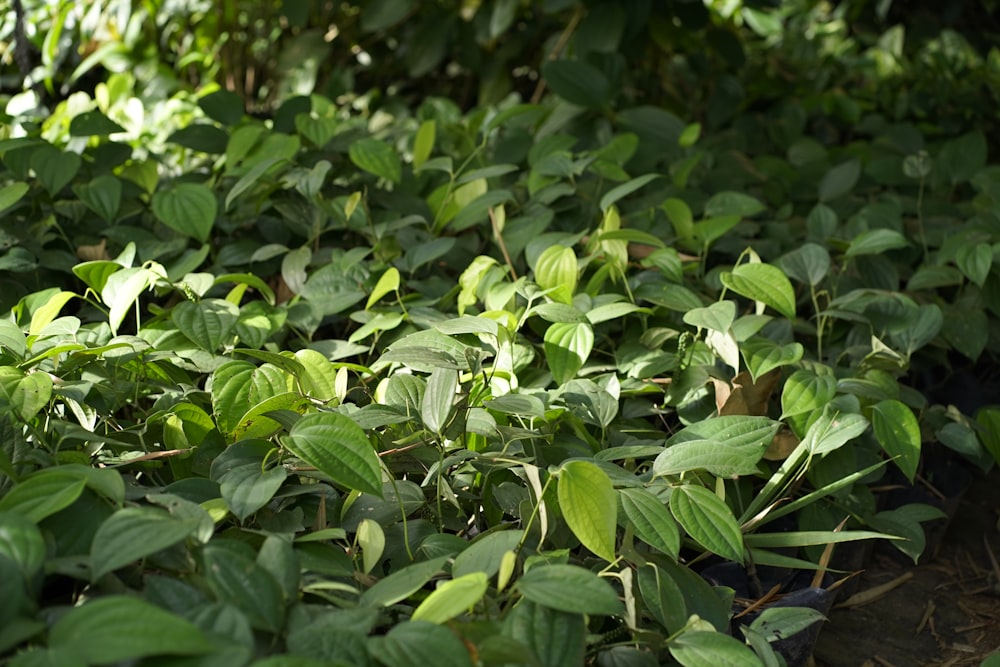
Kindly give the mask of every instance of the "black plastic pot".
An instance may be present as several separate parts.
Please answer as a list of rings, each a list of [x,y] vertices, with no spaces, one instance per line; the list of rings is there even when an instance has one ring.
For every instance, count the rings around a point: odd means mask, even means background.
[[[752,600],[760,597],[762,591],[767,592],[776,586],[781,585],[780,592],[773,601],[752,612],[739,615],[744,609],[738,605],[734,605],[730,631],[733,636],[742,640],[741,626],[749,626],[765,609],[773,607],[805,607],[814,609],[826,616],[832,607],[835,594],[824,589],[810,586],[813,572],[769,567],[759,567],[751,574],[737,562],[723,562],[707,566],[700,575],[713,585],[730,587],[735,591],[736,598]],[[775,641],[770,646],[785,659],[788,667],[806,667],[822,628],[822,623],[816,623],[790,637]],[[826,575],[823,582],[827,586],[833,582],[831,575]]]

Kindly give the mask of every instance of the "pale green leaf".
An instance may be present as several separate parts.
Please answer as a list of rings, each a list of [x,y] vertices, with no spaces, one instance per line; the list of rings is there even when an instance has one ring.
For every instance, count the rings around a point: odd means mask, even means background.
[[[744,263],[734,268],[732,272],[724,272],[721,276],[722,283],[736,293],[769,306],[791,320],[795,318],[796,306],[794,289],[785,274],[777,267],[762,263]]]
[[[558,495],[559,507],[568,526],[583,545],[602,558],[610,562],[615,559],[616,498],[612,482],[600,467],[588,461],[574,460],[562,465],[558,479]]]
[[[411,617],[413,621],[426,621],[438,624],[444,623],[469,610],[482,599],[488,587],[488,576],[482,572],[473,572],[443,583],[437,587],[414,611]]]
[[[589,356],[594,342],[594,335],[593,330],[589,324],[577,323],[553,323],[546,331],[544,335],[544,347],[548,366],[556,383],[561,385],[574,378]]]

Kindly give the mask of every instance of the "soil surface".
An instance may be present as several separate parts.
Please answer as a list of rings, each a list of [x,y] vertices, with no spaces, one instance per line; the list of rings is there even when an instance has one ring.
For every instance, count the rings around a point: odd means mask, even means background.
[[[815,667],[978,667],[984,658],[1000,650],[1000,532],[1000,470],[994,469],[990,475],[979,474],[962,498],[942,540],[923,554],[917,566],[890,548],[876,547],[863,573],[857,577],[856,593],[865,593],[870,600],[846,605],[851,598],[842,594],[821,633],[813,658]]]

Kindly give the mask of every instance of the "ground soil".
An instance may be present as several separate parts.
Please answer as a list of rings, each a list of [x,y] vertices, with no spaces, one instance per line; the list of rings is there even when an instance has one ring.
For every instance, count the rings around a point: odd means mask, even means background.
[[[1000,471],[995,470],[989,475],[979,474],[959,503],[943,537],[932,552],[924,554],[917,565],[882,548],[874,550],[863,573],[857,577],[857,592],[867,592],[872,599],[864,604],[845,604],[846,595],[829,615],[829,621],[822,631],[813,658],[815,667],[977,667],[985,657],[1000,651],[1000,568],[994,559],[1000,559]],[[881,593],[893,583],[898,585]]]

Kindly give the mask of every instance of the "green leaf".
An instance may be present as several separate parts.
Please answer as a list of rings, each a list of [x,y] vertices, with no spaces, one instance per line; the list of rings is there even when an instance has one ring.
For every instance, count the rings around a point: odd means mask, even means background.
[[[603,322],[621,319],[626,315],[636,312],[647,313],[651,313],[648,309],[642,308],[632,303],[624,302],[615,302],[602,305],[588,310],[585,315],[587,320],[592,324],[598,324]]]
[[[876,438],[883,449],[912,483],[920,460],[921,442],[920,427],[911,409],[898,400],[882,400],[874,406],[872,414],[872,425]]]
[[[469,610],[481,600],[488,587],[488,579],[486,574],[482,572],[472,572],[439,585],[414,611],[411,617],[411,621],[426,621],[437,624],[442,624]]]
[[[726,216],[750,217],[766,210],[764,204],[754,197],[738,192],[726,191],[717,193],[705,203],[704,214],[705,218],[712,218]]]
[[[69,131],[70,136],[78,137],[91,136],[103,136],[127,131],[122,126],[115,122],[99,111],[94,110],[82,113],[74,117],[70,122]]]
[[[802,440],[802,446],[813,456],[824,455],[837,449],[864,433],[870,424],[862,415],[851,413],[840,413],[827,405],[820,416],[809,428]]]
[[[237,518],[242,521],[269,503],[287,477],[286,469],[279,465],[263,471],[261,461],[233,467],[218,479],[220,486],[220,492],[228,507]]]
[[[796,371],[786,380],[781,397],[782,413],[780,418],[784,419],[801,414],[811,412],[824,406],[833,399],[837,392],[836,378],[830,373],[818,374],[810,369],[801,369]]]
[[[578,274],[578,263],[574,250],[570,247],[559,245],[554,245],[545,249],[538,257],[534,265],[535,281],[543,290],[551,290],[550,297],[556,301],[570,305],[577,286]]]
[[[694,308],[684,313],[683,320],[686,324],[723,333],[728,333],[736,316],[736,304],[731,301],[720,301],[701,308]]]
[[[226,343],[230,342],[233,330],[239,318],[239,310],[237,306],[223,299],[205,299],[198,302],[184,301],[176,305],[172,312],[172,319],[179,330],[189,339],[204,350],[211,352],[217,351]]]
[[[384,553],[385,547],[385,535],[379,523],[371,519],[366,518],[359,523],[356,535],[358,544],[361,548],[363,561],[363,570],[365,574],[370,574]]]
[[[295,122],[296,130],[318,148],[323,148],[336,135],[338,124],[336,118],[318,117],[310,114],[302,113],[295,116]]]
[[[909,243],[900,232],[888,229],[875,229],[860,234],[852,240],[845,254],[845,258],[849,259],[853,257],[874,254],[880,254],[888,250],[908,247]]]
[[[95,534],[91,549],[91,577],[94,582],[105,574],[164,549],[186,538],[198,528],[199,519],[179,519],[161,510],[149,508],[125,508],[116,512],[103,522]]]
[[[364,138],[351,144],[349,148],[349,158],[358,167],[378,177],[397,183],[402,179],[402,167],[400,158],[393,148],[386,143],[374,138]]]
[[[802,359],[804,352],[803,346],[798,342],[780,345],[769,339],[761,337],[754,337],[741,344],[740,350],[754,382],[772,370],[784,366],[794,364]]]
[[[701,220],[694,225],[694,231],[695,235],[705,247],[709,246],[727,233],[743,219],[740,216],[732,215],[730,216],[722,216]]]
[[[406,599],[419,590],[433,577],[439,573],[450,557],[443,556],[437,558],[408,565],[394,572],[376,583],[361,595],[360,602],[361,606],[378,607],[388,607]]]
[[[373,655],[383,664],[395,667],[426,667],[431,664],[437,667],[472,667],[473,664],[468,651],[460,638],[449,628],[425,621],[413,620],[396,624],[384,637],[376,638],[371,643]]]
[[[45,147],[34,152],[31,159],[31,167],[50,195],[55,196],[76,176],[82,164],[82,159],[76,153],[61,151],[52,147]],[[0,210],[5,208],[0,201]],[[4,198],[0,191],[0,200]]]
[[[827,203],[848,194],[855,186],[861,174],[861,163],[855,158],[832,168],[824,175],[819,184],[818,191],[818,198],[821,203]]]
[[[499,636],[505,640],[512,639],[528,648],[533,654],[529,660],[515,658],[516,664],[534,664],[538,667],[565,667],[585,664],[584,660],[586,644],[586,619],[582,614],[562,611],[534,603],[528,600],[522,600],[511,610],[504,622],[504,633]]]
[[[978,172],[986,166],[987,158],[987,139],[981,130],[976,130],[945,143],[935,161],[935,172],[942,172],[943,176],[953,185],[972,179]]]
[[[678,557],[680,545],[680,535],[675,521],[664,503],[650,492],[642,488],[627,488],[619,491],[618,496],[623,512],[631,524],[636,535],[647,544],[675,559]]]
[[[549,60],[542,65],[542,75],[553,92],[571,104],[591,109],[597,109],[607,106],[611,99],[611,82],[599,69],[585,62],[565,60]]]
[[[17,513],[33,521],[37,522],[70,506],[80,497],[86,485],[86,480],[77,474],[62,471],[57,467],[44,470],[24,479],[4,495],[0,500],[0,511]]]
[[[665,450],[654,459],[653,470],[657,476],[676,475],[692,470],[704,469],[717,476],[726,477],[753,474],[781,424],[768,419],[741,415],[721,417],[706,421],[739,420],[729,427],[726,433],[716,437],[709,436],[702,439],[671,440]]]
[[[234,126],[238,124],[245,114],[244,102],[242,97],[236,93],[224,89],[220,89],[201,98],[198,103],[207,116],[225,126]]]
[[[787,548],[832,544],[868,539],[883,539],[888,537],[881,533],[869,531],[790,531],[775,533],[752,533],[747,535],[745,539],[748,546],[756,548]]]
[[[153,285],[156,278],[155,274],[143,267],[121,269],[108,276],[101,293],[101,299],[109,308],[109,325],[113,334],[117,334],[118,329],[127,314],[142,293]]]
[[[825,247],[814,243],[807,243],[780,257],[778,263],[782,270],[792,278],[804,284],[817,286],[829,272],[831,261],[829,253]]]
[[[217,215],[218,205],[215,195],[206,185],[194,183],[182,183],[164,190],[160,190],[153,196],[152,203],[153,212],[160,221],[180,233],[204,243],[208,240]]]
[[[234,201],[241,195],[252,187],[274,166],[285,161],[285,157],[272,155],[258,162],[237,181],[227,195],[224,206],[225,210],[229,209]]]
[[[37,372],[29,374],[20,380],[14,388],[9,398],[10,404],[20,419],[27,423],[31,421],[48,403],[51,398],[53,390],[53,380],[47,373]]]
[[[335,413],[307,414],[297,421],[284,441],[287,448],[308,464],[313,466],[333,481],[348,488],[382,497],[381,472],[379,459],[363,430],[349,417]]]
[[[383,273],[370,294],[365,307],[365,311],[369,309],[384,296],[392,292],[398,291],[400,284],[400,276],[399,271],[396,267],[391,267]]]
[[[156,655],[195,655],[209,653],[214,648],[196,626],[181,618],[137,598],[120,596],[110,596],[86,602],[70,610],[55,623],[50,632],[48,643],[51,648],[62,649],[73,653],[89,664],[111,664]]]
[[[74,188],[75,192],[83,202],[109,224],[113,222],[120,207],[122,192],[122,182],[116,177],[109,174],[104,174]]]
[[[443,368],[435,368],[428,378],[421,405],[421,418],[427,428],[433,432],[440,434],[446,425],[453,409],[458,383],[458,375],[455,370]]]
[[[743,562],[743,536],[731,510],[718,496],[703,487],[691,484],[686,484],[674,488],[669,498],[669,506],[674,516],[690,537],[703,547],[724,558],[738,562]]]
[[[1000,463],[1000,408],[990,407],[985,407],[978,411],[976,415],[976,422],[980,439],[984,447],[992,456],[995,461]],[[0,501],[0,506],[2,506],[2,501]]]
[[[804,630],[817,622],[826,620],[825,616],[816,609],[805,607],[780,607],[774,606],[765,609],[751,624],[751,629],[765,636],[768,641],[775,641],[787,638]]]
[[[16,565],[25,581],[31,581],[34,576],[41,571],[46,559],[46,545],[41,532],[32,518],[16,512],[2,511],[0,515],[0,558],[5,557]]]
[[[975,244],[967,244],[960,246],[956,254],[956,262],[961,271],[969,280],[982,287],[992,267],[993,253],[991,245],[987,243],[979,243]]]
[[[19,326],[13,322],[7,319],[0,318],[0,352],[5,351],[9,351],[19,359],[23,358],[27,352],[27,345],[25,335]]]
[[[427,161],[433,151],[436,135],[436,121],[433,119],[429,119],[422,122],[414,138],[413,157],[413,164],[414,170],[419,170],[423,164]]]
[[[337,396],[337,367],[323,355],[317,351],[306,348],[295,352],[295,359],[301,363],[303,369],[297,374],[301,390],[306,396],[325,401],[331,400]]]
[[[774,309],[787,318],[794,320],[796,309],[794,289],[785,274],[777,267],[762,263],[744,263],[734,268],[732,272],[725,272],[720,275],[724,285],[741,295],[764,304]]]
[[[602,197],[599,204],[602,211],[606,211],[613,205],[623,198],[640,189],[657,178],[661,178],[660,174],[645,174],[645,175],[634,178],[611,189]]]
[[[173,132],[166,141],[192,150],[209,154],[223,154],[226,150],[229,139],[229,135],[223,130],[211,124],[199,122],[193,122]]]
[[[684,667],[760,667],[761,663],[755,654],[741,642],[726,634],[719,632],[690,630],[683,633],[667,645],[671,656]]]
[[[986,347],[989,339],[990,329],[989,319],[984,311],[980,309],[972,309],[966,306],[947,305],[944,310],[944,316],[941,332],[947,342],[956,350],[973,362],[978,360]]]
[[[606,581],[592,572],[579,566],[566,564],[536,564],[525,573],[517,583],[517,588],[526,599],[543,606],[571,613],[612,616],[623,613],[624,607],[611,585]]]
[[[0,212],[4,211],[12,206],[22,199],[29,190],[28,184],[23,182],[15,182],[7,185],[0,189]]]
[[[558,474],[558,495],[559,507],[568,526],[583,545],[602,558],[610,562],[615,559],[616,499],[612,482],[600,467],[588,461],[575,460],[564,463]]]
[[[218,600],[235,606],[243,612],[254,628],[273,633],[281,632],[284,623],[287,602],[280,584],[271,572],[256,562],[253,551],[243,544],[226,540],[214,539],[204,546],[201,552],[203,575]]]
[[[452,575],[458,577],[474,572],[482,572],[491,577],[499,572],[504,555],[508,552],[516,550],[523,536],[523,531],[517,530],[502,530],[498,532],[492,532],[478,537],[463,551],[456,556],[452,565]]]
[[[248,361],[229,361],[216,369],[210,383],[214,416],[221,431],[226,434],[231,434],[243,416],[250,408],[250,381],[256,371],[256,367]]]
[[[556,323],[549,326],[544,335],[544,348],[548,365],[556,383],[562,385],[574,378],[589,356],[594,342],[593,330],[589,324],[579,323]]]

